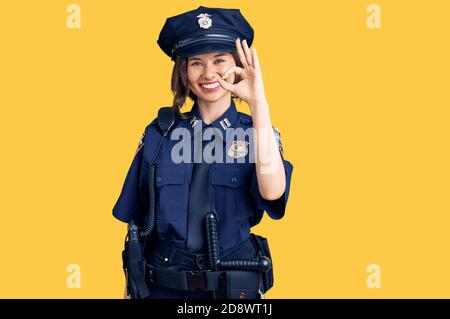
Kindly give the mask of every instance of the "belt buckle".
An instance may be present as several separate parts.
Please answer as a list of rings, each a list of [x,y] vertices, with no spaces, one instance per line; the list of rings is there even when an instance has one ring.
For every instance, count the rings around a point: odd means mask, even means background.
[[[205,272],[197,271],[191,271],[187,272],[187,282],[189,290],[205,290],[206,288]]]

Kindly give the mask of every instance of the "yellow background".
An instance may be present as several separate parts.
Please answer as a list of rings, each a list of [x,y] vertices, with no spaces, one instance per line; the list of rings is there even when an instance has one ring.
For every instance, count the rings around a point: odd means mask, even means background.
[[[449,217],[449,105],[450,50],[448,45],[450,1],[423,1],[285,1],[242,0],[238,1],[9,1],[0,4],[0,102],[1,174],[0,195],[1,229],[0,298],[122,298],[124,281],[120,258],[126,226],[112,218],[111,210],[117,199],[143,129],[155,117],[157,108],[171,104],[170,79],[172,63],[157,46],[156,39],[166,18],[200,6],[239,8],[256,30],[254,46],[258,49],[273,125],[280,127],[286,156],[295,166],[288,208],[284,219],[275,222],[267,217],[253,231],[269,238],[275,263],[275,286],[266,296],[270,298],[450,298]],[[382,12],[382,29],[368,29],[366,7],[372,3],[380,4]],[[66,28],[67,7],[71,2],[81,5],[81,30]],[[381,289],[368,289],[366,266],[373,263],[381,266]],[[81,289],[69,289],[66,285],[68,264],[81,265]],[[249,113],[248,107],[243,104],[238,109]]]

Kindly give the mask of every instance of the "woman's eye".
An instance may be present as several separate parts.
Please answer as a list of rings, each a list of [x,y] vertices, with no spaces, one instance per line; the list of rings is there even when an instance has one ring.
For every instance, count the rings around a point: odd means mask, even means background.
[[[217,59],[219,60],[214,61],[218,63],[226,62],[226,61],[222,59]]]
[[[202,64],[199,62],[194,62],[190,65],[193,66],[198,66]]]

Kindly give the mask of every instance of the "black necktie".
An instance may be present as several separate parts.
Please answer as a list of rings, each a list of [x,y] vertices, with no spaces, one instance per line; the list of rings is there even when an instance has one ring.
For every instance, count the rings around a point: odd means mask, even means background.
[[[203,157],[201,157],[201,163],[193,163],[193,170],[190,188],[189,201],[187,235],[187,249],[192,252],[205,252],[207,247],[205,238],[206,238],[204,223],[204,216],[210,210],[209,186],[210,188],[209,177],[211,164],[205,163]],[[204,147],[209,141],[203,141],[201,150],[203,154]]]

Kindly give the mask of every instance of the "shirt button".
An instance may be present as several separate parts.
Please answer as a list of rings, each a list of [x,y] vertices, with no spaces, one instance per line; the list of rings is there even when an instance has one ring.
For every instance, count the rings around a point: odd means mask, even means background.
[[[232,177],[231,180],[232,182],[236,182],[237,180],[237,178],[236,177]]]
[[[161,182],[162,179],[159,175],[157,178],[157,182]]]

